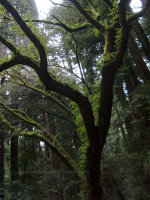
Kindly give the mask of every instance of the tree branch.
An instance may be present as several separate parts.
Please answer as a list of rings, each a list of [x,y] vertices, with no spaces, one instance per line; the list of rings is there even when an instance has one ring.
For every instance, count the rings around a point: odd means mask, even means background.
[[[30,39],[37,49],[39,53],[40,57],[40,65],[43,69],[47,69],[47,59],[45,50],[43,46],[32,31],[31,31],[23,20],[13,6],[6,0],[0,0],[0,2],[5,8],[14,18],[17,23],[18,23],[20,27],[29,39]]]
[[[82,70],[79,59],[78,54],[78,47],[77,42],[73,34],[72,33],[72,38],[75,43],[75,50],[76,58],[78,65],[81,77],[81,79],[85,85],[90,94],[92,94],[92,93],[89,87],[84,78]]]
[[[26,22],[30,22],[41,23],[50,25],[59,26],[63,28],[68,32],[71,33],[81,31],[83,30],[91,27],[91,25],[87,23],[87,24],[82,25],[78,27],[73,28],[69,27],[56,18],[57,17],[53,16],[56,20],[57,19],[57,23],[56,21],[43,20],[33,19],[27,20],[23,20]],[[8,16],[4,16],[2,17],[6,20],[9,20],[14,21],[13,19],[6,17]]]
[[[71,115],[72,115],[72,111],[62,103],[56,98],[50,94],[44,91],[29,84],[25,82],[21,76],[22,75],[18,76],[15,74],[8,73],[8,74],[10,77],[9,79],[13,82],[20,85],[24,86],[34,91],[38,92],[38,93],[43,95],[49,98],[55,103],[68,113]],[[20,80],[21,81],[15,81],[14,78],[16,78]]]
[[[18,50],[16,49],[14,45],[7,40],[0,34],[0,41],[8,48],[13,52],[15,52],[13,53],[17,55],[18,53],[20,55]]]
[[[110,0],[104,0],[104,2],[108,8],[112,9],[113,7],[112,2],[111,4]]]
[[[61,67],[61,66],[57,64],[58,65],[54,64],[56,65],[50,65],[48,66],[53,66],[57,67],[61,69],[63,69],[67,71],[73,75],[77,78],[81,80],[82,82],[82,78],[80,77],[75,73],[71,70],[66,67]]]
[[[104,26],[103,26],[97,21],[90,16],[81,5],[81,4],[77,2],[79,1],[74,0],[68,0],[72,2],[72,3],[82,15],[89,23],[100,31],[104,31],[105,27],[104,29]]]
[[[18,56],[14,56],[10,58],[10,59],[0,64],[0,72],[1,72],[14,66],[19,64],[26,65],[31,67],[35,70],[38,70],[39,66],[39,64],[35,62],[35,61],[28,57],[27,56],[17,55]]]
[[[67,85],[68,84],[61,83],[51,77],[47,70],[47,61],[45,57],[46,55],[44,48],[33,33],[32,32],[27,26],[26,24],[19,15],[16,10],[12,7],[7,0],[0,0],[0,2],[6,9],[6,10],[12,14],[16,21],[20,26],[21,28],[37,48],[40,54],[40,59],[41,57],[40,63],[40,68],[36,66],[39,66],[38,64],[34,62],[30,62],[31,60],[32,59],[28,60],[30,61],[23,59],[23,61],[20,60],[21,56],[14,59],[13,58],[13,63],[9,62],[10,63],[3,63],[3,67],[1,64],[1,68],[0,71],[7,69],[17,64],[20,64],[27,65],[34,69],[38,75],[40,79],[45,86],[47,90],[53,91],[67,97],[76,102],[79,107],[82,116],[89,140],[90,145],[92,142],[94,145],[93,136],[93,131],[97,133],[97,127],[95,126],[95,122],[91,104],[90,103],[87,97],[83,95],[83,94]],[[85,11],[75,0],[75,3],[79,9],[91,22],[93,26],[97,26],[98,29],[102,30],[103,28],[99,23],[89,16],[89,14],[85,12]]]
[[[145,6],[140,12],[139,12],[135,14],[128,19],[127,23],[130,24],[134,22],[139,18],[143,16],[150,7],[150,3],[146,5]],[[150,1],[149,0],[149,2],[150,2]]]
[[[96,13],[96,11],[93,4],[91,0],[87,0],[88,3],[90,7],[92,12],[95,13]]]
[[[42,141],[58,155],[62,160],[70,169],[74,171],[74,174],[76,178],[79,178],[78,173],[79,175],[79,171],[78,167],[75,162],[71,157],[63,148],[59,143],[59,146],[56,145],[55,142],[51,142],[44,136],[38,133],[25,131],[21,131],[19,130],[9,122],[6,119],[2,113],[0,111],[0,115],[1,123],[5,124],[6,126],[14,132],[15,132],[20,135],[23,136],[33,137],[39,139],[41,140],[39,141]]]
[[[65,4],[55,3],[54,1],[50,0],[49,0],[52,4],[65,7],[70,8],[75,8],[73,6]]]
[[[41,111],[43,111],[49,115],[55,116],[66,121],[67,122],[71,124],[75,127],[76,127],[76,124],[72,121],[68,119],[61,115],[56,114],[55,112],[51,112],[47,111],[47,108],[41,108],[41,106],[37,105],[35,106]]]

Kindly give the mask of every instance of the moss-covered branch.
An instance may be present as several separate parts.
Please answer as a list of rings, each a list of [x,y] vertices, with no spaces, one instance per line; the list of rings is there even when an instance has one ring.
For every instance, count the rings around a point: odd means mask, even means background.
[[[54,141],[51,142],[51,141],[41,134],[40,134],[36,132],[22,131],[18,129],[9,122],[8,121],[0,111],[0,117],[1,123],[5,124],[9,129],[18,134],[22,136],[34,137],[40,139],[38,140],[42,141],[58,155],[62,160],[69,168],[69,169],[73,170],[73,175],[77,178],[79,178],[78,173],[79,175],[79,171],[78,167],[76,163],[71,157],[57,141],[55,137],[53,136],[54,137]],[[16,115],[16,112],[12,109],[8,108],[8,107],[1,103],[0,105],[3,105],[4,107],[5,108],[11,112]],[[20,116],[21,118],[21,115],[18,114],[17,116],[19,117]]]
[[[40,124],[36,122],[31,118],[23,111],[22,111],[15,109],[11,108],[3,103],[1,102],[0,101],[0,106],[1,106],[11,113],[16,116],[20,119],[31,125],[36,127],[43,132],[49,137],[50,137],[53,142],[54,138],[54,137],[52,133],[46,129]]]
[[[37,49],[39,53],[40,57],[40,65],[44,70],[47,69],[47,58],[46,53],[44,47],[37,38],[36,36],[27,25],[15,9],[7,0],[0,0],[0,2],[5,8],[13,17],[18,24],[22,30],[35,46]]]
[[[15,53],[13,54],[17,54],[15,55],[19,54],[19,53],[15,46],[7,40],[0,34],[0,42],[1,42],[8,48],[13,52]]]
[[[72,115],[72,111],[65,105],[59,101],[59,100],[49,93],[45,92],[45,91],[33,86],[29,84],[23,80],[23,76],[22,78],[20,74],[20,76],[15,74],[9,73],[7,74],[11,77],[9,79],[13,82],[22,86],[24,86],[34,91],[38,92],[38,93],[43,95],[49,98],[60,107],[64,110],[71,115]],[[18,80],[18,81],[16,80],[17,78]]]
[[[23,56],[18,53],[16,54],[18,55],[15,55],[11,56],[11,58],[5,61],[0,64],[0,72],[1,72],[10,68],[16,65],[20,64],[32,67],[34,70],[38,70],[39,68],[39,63],[35,61],[31,58],[26,56]]]
[[[70,0],[70,1],[77,9],[88,22],[93,26],[98,29],[98,30],[103,32],[105,30],[104,26],[101,25],[101,24],[88,14],[88,13],[81,5],[78,1],[74,0]]]
[[[64,28],[65,30],[66,31],[70,33],[81,31],[88,28],[92,27],[91,24],[87,23],[80,26],[71,27],[60,21],[54,16],[53,17],[58,21],[43,20],[36,19],[24,20],[26,22],[30,22],[41,23],[49,25],[58,26]],[[15,20],[6,16],[4,16],[2,17],[6,20],[14,21]]]

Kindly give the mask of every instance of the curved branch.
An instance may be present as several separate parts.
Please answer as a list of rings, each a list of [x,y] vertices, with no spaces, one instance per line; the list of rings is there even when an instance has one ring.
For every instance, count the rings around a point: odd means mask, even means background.
[[[37,49],[39,53],[41,62],[40,65],[43,69],[47,69],[47,60],[46,53],[44,47],[33,33],[26,24],[15,9],[7,0],[0,0],[0,2],[10,14],[14,17],[15,21],[19,24],[20,27],[29,39],[30,39]]]
[[[73,28],[72,26],[72,28],[67,26],[67,25],[63,23],[54,16],[53,17],[58,21],[56,22],[57,21],[42,20],[37,19],[23,20],[26,22],[30,22],[41,23],[50,25],[59,26],[63,28],[68,32],[71,33],[81,31],[83,30],[91,27],[91,25],[87,23],[87,24],[82,25],[78,27]],[[6,17],[8,16],[4,16],[2,17],[6,20],[14,21],[13,19]]]
[[[13,7],[7,0],[0,0],[0,3],[5,7],[8,12],[10,12],[16,21],[27,36],[33,43],[39,51],[41,60],[40,61],[40,68],[37,62],[35,65],[35,62],[31,62],[31,59],[27,60],[26,60],[24,56],[20,56],[16,57],[18,58],[12,59],[12,62],[9,61],[8,63],[4,62],[1,66],[0,72],[1,70],[7,69],[17,64],[20,64],[27,65],[35,70],[43,84],[44,84],[47,90],[50,90],[58,93],[62,95],[67,97],[76,102],[79,107],[82,116],[89,140],[90,143],[94,143],[93,138],[93,131],[95,132],[97,131],[97,127],[95,126],[95,122],[91,104],[90,103],[88,98],[81,93],[79,91],[75,90],[66,84],[58,82],[58,81],[53,79],[50,75],[47,70],[47,63],[46,54],[43,46],[32,32],[27,26],[25,22],[22,19],[17,12]],[[104,28],[99,24],[99,23],[89,16],[89,15],[76,1],[72,0],[76,4],[79,9],[91,23],[94,26],[101,30]],[[23,58],[23,61],[21,61],[21,57]]]
[[[20,55],[17,55],[4,62],[1,64],[0,65],[0,72],[1,72],[10,68],[14,66],[19,64],[26,65],[31,67],[35,70],[38,70],[39,66],[39,64],[35,62],[35,61],[30,58],[26,56],[23,56],[19,54]]]
[[[0,72],[1,72],[10,68],[16,65],[20,64],[29,65],[34,69],[37,70],[35,69],[39,68],[39,64],[31,58],[26,56],[21,55],[19,51],[12,43],[7,40],[0,34],[0,41],[15,54],[8,60],[7,60],[0,64]]]
[[[58,93],[71,99],[71,100],[76,102],[80,109],[80,111],[82,115],[85,127],[86,127],[87,133],[90,138],[92,138],[93,132],[94,129],[95,131],[95,122],[91,105],[87,97],[82,94],[78,91],[72,88],[66,84],[61,83],[53,79],[48,72],[39,68],[39,64],[33,61],[32,60],[31,58],[24,56],[18,55],[20,56],[16,56],[0,65],[0,72],[14,66],[18,64],[26,65],[34,69],[38,75],[40,79],[45,86],[47,90],[53,91]]]
[[[0,34],[0,41],[8,48],[13,52],[15,53],[13,54],[17,54],[15,55],[19,54],[19,53],[16,47],[11,43],[7,40]]]

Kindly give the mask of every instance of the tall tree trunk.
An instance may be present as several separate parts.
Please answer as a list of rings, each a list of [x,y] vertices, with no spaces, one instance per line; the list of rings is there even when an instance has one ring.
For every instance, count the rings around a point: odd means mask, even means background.
[[[110,63],[105,65],[105,66],[102,72],[101,92],[99,93],[101,94],[100,103],[101,106],[99,112],[99,123],[98,127],[93,128],[93,135],[95,136],[91,142],[91,145],[87,148],[86,157],[85,168],[86,172],[87,186],[86,190],[87,194],[87,199],[90,200],[101,200],[102,198],[102,190],[100,182],[101,178],[100,171],[100,164],[103,146],[104,146],[106,139],[106,138],[110,124],[111,112],[112,108],[113,96],[113,88],[114,80],[116,72],[116,66],[121,64],[120,63],[112,62]]]
[[[17,199],[16,195],[17,197],[18,188],[15,183],[15,182],[19,180],[18,167],[18,135],[14,133],[12,133],[11,138],[11,161],[10,159],[11,163],[10,162],[11,166],[11,193],[12,195],[11,200],[17,200]],[[17,126],[18,124],[18,119],[15,115],[12,119],[12,122],[14,126]],[[13,102],[15,102],[15,99],[12,98],[12,106],[14,109],[18,109],[18,104]]]
[[[115,81],[115,88],[114,93],[115,91],[115,96],[116,96],[119,107],[121,107],[121,109],[125,109],[125,108],[129,107],[129,103],[124,92],[123,87],[123,83],[122,79],[121,82],[119,78],[118,80],[118,76]],[[124,121],[128,135],[131,136],[132,134],[132,129],[130,124],[131,120],[132,122],[133,116],[134,115],[130,114],[124,119]]]
[[[91,131],[92,135],[92,138],[90,134],[89,137],[89,147],[87,148],[86,157],[85,168],[86,166],[87,194],[87,199],[90,200],[101,200],[102,198],[102,190],[100,180],[101,180],[100,169],[100,163],[102,154],[102,150],[106,141],[106,139],[108,132],[110,124],[112,108],[113,100],[113,88],[116,72],[118,68],[122,65],[123,58],[127,47],[127,43],[130,30],[130,28],[125,26],[122,30],[122,35],[121,40],[120,47],[115,58],[110,61],[106,61],[103,66],[102,69],[102,74],[100,92],[100,97],[99,104],[100,106],[98,116],[98,126],[88,126],[88,127],[87,131]],[[114,51],[115,39],[115,30],[113,29],[108,31],[105,35],[105,47],[104,56],[108,54],[109,53],[113,53]],[[83,121],[87,118],[84,119],[83,115]],[[83,122],[86,124],[86,121]]]
[[[57,159],[56,154],[52,151],[54,150],[52,150],[45,145],[45,153],[48,160],[48,165],[51,166],[52,170],[56,170],[56,172],[59,168]],[[51,192],[50,197],[51,195],[51,199],[56,200],[61,197],[62,199],[63,197],[63,191],[58,191],[57,193],[57,187],[58,183],[57,179],[53,177],[52,180],[50,177],[49,184],[52,189],[54,189],[55,192]],[[51,133],[52,134],[55,136],[56,135],[55,126],[53,122],[50,122],[54,120],[54,118],[50,118],[48,114],[47,113],[43,113],[43,117],[45,120],[47,124],[46,123],[47,128]],[[48,107],[48,102],[46,99],[45,104],[45,106]],[[48,139],[51,140],[51,138]]]
[[[50,162],[53,169],[58,170],[58,164],[56,156],[56,154],[50,149],[49,148],[50,152]],[[49,122],[48,125],[48,130],[55,136],[56,135],[55,126],[53,122]]]
[[[149,79],[150,81],[150,72],[146,65],[140,52],[138,49],[138,47],[132,36],[130,36],[129,41],[129,47],[131,54],[132,55],[135,62],[139,69],[141,76],[141,77],[143,80],[145,84]]]
[[[137,99],[137,104],[141,104],[141,106],[136,108],[133,108],[133,118],[140,120],[138,127],[137,126],[137,124],[135,124],[136,128],[140,133],[141,137],[141,140],[148,139],[150,139],[149,133],[150,125],[149,114],[149,110],[147,108],[147,102],[140,100],[142,99]],[[134,72],[131,67],[131,72],[132,72],[130,76],[126,76],[125,81],[127,88],[128,93],[131,101],[132,101],[132,95],[134,91],[138,84],[138,81],[135,72]],[[133,123],[132,126],[134,126]]]
[[[85,171],[87,184],[86,182],[86,191],[87,199],[90,200],[101,200],[102,194],[102,190],[100,182],[100,165],[101,153],[103,153],[98,150],[99,151],[92,150],[92,147],[88,147],[87,150],[86,154]],[[94,135],[94,132],[93,133]]]
[[[14,181],[18,180],[19,177],[18,172],[18,136],[19,135],[15,134],[11,137],[11,181]]]
[[[11,140],[11,180],[12,184],[13,184],[11,188],[11,193],[12,191],[13,197],[12,196],[11,200],[17,200],[17,198],[13,196],[15,195],[13,194],[17,195],[17,189],[18,189],[13,182],[18,180],[19,179],[18,168],[18,136],[19,135],[16,134],[12,135]]]
[[[126,75],[124,75],[124,78],[126,86],[128,92],[128,96],[131,102],[132,98],[132,94],[136,87],[138,86],[139,82],[137,78],[137,76],[133,68],[133,66],[131,66],[128,70]]]
[[[136,33],[137,36],[142,45],[143,49],[144,50],[146,55],[149,60],[150,60],[150,43],[142,27],[138,21],[136,24],[136,25],[135,29]]]
[[[149,0],[141,0],[142,6],[144,7],[147,3]],[[149,19],[150,17],[150,8],[149,8],[146,13],[146,15]]]
[[[0,137],[0,199],[4,200],[2,199],[4,199],[4,138],[3,133],[0,133],[1,134]]]
[[[23,173],[22,180],[24,185],[26,182],[26,178],[27,172],[26,174],[27,167],[27,163],[30,156],[30,154],[27,156],[26,144],[25,139],[26,141],[26,137],[25,136],[23,141],[24,149],[24,160]]]

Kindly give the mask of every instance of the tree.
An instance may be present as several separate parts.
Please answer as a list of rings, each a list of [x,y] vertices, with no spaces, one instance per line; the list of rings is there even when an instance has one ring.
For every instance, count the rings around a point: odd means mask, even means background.
[[[55,78],[48,70],[48,58],[41,38],[35,34],[33,28],[29,28],[25,22],[20,16],[12,5],[6,0],[0,0],[1,5],[11,14],[27,38],[31,41],[34,46],[34,50],[32,57],[25,52],[25,50],[16,48],[13,44],[2,36],[0,36],[0,41],[13,53],[7,60],[2,62],[0,68],[0,72],[19,64],[31,67],[35,71],[47,90],[53,91],[73,101],[77,104],[81,114],[88,139],[88,146],[86,152],[85,170],[87,198],[89,200],[97,200],[102,199],[102,190],[100,182],[101,177],[100,172],[100,165],[102,150],[106,141],[106,136],[107,136],[110,123],[111,114],[113,99],[113,87],[117,70],[121,67],[126,50],[131,29],[133,23],[146,12],[150,5],[148,1],[143,10],[136,14],[131,15],[131,17],[127,15],[130,1],[128,0],[121,0],[118,4],[117,0],[113,5],[110,1],[102,1],[106,6],[107,15],[103,17],[102,21],[98,19],[101,18],[98,11],[94,9],[94,6],[90,0],[88,5],[92,8],[89,13],[81,4],[75,0],[69,0],[79,12],[86,20],[80,27],[70,28],[65,24],[57,20],[57,23],[52,23],[62,27],[71,33],[78,30],[82,30],[85,28],[89,27],[96,30],[104,38],[105,42],[102,65],[101,68],[101,79],[99,85],[99,91],[100,99],[98,100],[99,104],[99,108],[97,112],[97,122],[94,116],[92,109],[92,105],[90,101],[90,94],[86,95],[71,87],[66,83],[62,83]],[[32,134],[37,137],[38,137],[48,144],[67,164],[79,174],[75,164],[69,156],[65,159],[65,153],[61,147],[53,145],[42,136],[39,134]],[[13,129],[14,129],[4,118],[2,114],[1,116],[3,122]],[[35,124],[33,121],[26,118],[30,123]],[[40,20],[32,20],[33,23]],[[117,44],[115,38],[118,38]],[[5,109],[9,109],[6,105]],[[37,128],[41,128],[38,124]],[[27,133],[26,133],[26,135],[32,135]],[[15,110],[13,114],[16,114]]]
[[[3,128],[1,126],[0,139],[0,198],[3,200],[4,198],[4,133],[2,132]]]

